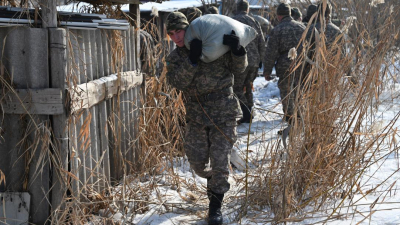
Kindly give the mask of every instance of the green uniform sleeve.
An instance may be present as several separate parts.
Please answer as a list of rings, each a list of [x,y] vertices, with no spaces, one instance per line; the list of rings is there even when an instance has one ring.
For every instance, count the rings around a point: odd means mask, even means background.
[[[257,32],[260,34],[257,36],[258,40],[258,49],[260,58],[260,62],[264,62],[264,58],[266,53],[265,40],[265,38],[262,31],[260,24],[257,21],[257,25],[258,29]]]
[[[272,70],[275,65],[275,63],[279,56],[278,50],[279,42],[278,37],[274,34],[274,30],[272,30],[269,36],[267,46],[266,52],[264,60],[264,74],[271,74],[272,72]]]
[[[245,55],[238,56],[234,54],[231,51],[231,56],[232,60],[230,64],[231,72],[234,74],[238,74],[244,72],[247,66],[248,66],[247,53],[243,54]],[[242,47],[244,51],[246,50]]]

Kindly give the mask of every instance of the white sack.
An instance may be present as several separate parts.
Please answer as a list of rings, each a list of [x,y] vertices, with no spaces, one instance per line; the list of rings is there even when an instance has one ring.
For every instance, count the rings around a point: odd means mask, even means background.
[[[270,22],[266,19],[265,18],[258,15],[253,15],[253,18],[260,24],[261,28],[264,33],[265,36],[269,31],[270,27]]]
[[[240,44],[244,47],[248,45],[257,35],[257,31],[251,27],[224,15],[209,14],[200,17],[194,20],[190,25],[186,31],[185,36],[185,46],[190,49],[190,41],[196,38],[202,41],[202,54],[200,58],[203,62],[208,63],[213,61],[217,59],[223,55],[227,52],[230,51],[230,47],[226,45],[223,45],[223,34],[231,34],[233,29],[240,40]]]
[[[252,17],[262,26],[269,26],[270,22],[268,20],[261,16],[257,15],[253,15]]]

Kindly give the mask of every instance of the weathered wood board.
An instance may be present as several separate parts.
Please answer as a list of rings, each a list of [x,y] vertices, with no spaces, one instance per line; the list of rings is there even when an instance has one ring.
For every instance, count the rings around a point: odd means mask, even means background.
[[[127,72],[121,72],[121,86],[118,86],[118,76],[115,74],[91,81],[90,82],[78,85],[75,87],[68,90],[71,102],[71,112],[77,111],[81,109],[86,109],[91,107],[101,102],[106,99],[110,99],[118,93],[118,87],[123,92],[141,84],[143,80],[142,74],[135,71],[131,71]]]
[[[0,95],[2,111],[7,114],[26,114],[51,115],[58,115],[63,113],[64,105],[62,101],[63,94],[61,89],[55,88],[48,88],[46,89],[16,89],[13,91],[9,91],[4,94],[4,90],[0,90]]]
[[[28,224],[29,220],[30,201],[30,197],[29,193],[25,192],[4,192],[0,194],[0,224],[17,225]]]

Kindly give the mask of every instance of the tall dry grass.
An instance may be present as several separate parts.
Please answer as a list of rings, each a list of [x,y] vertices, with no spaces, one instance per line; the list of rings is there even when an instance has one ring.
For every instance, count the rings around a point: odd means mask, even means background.
[[[312,69],[306,78],[304,86],[298,86],[292,91],[297,93],[295,118],[293,126],[290,131],[289,144],[282,157],[280,147],[265,149],[267,157],[273,159],[270,163],[261,164],[252,177],[252,182],[246,187],[249,192],[246,209],[250,208],[267,207],[273,212],[273,218],[269,221],[277,223],[298,221],[309,217],[311,213],[325,210],[334,203],[335,205],[329,212],[326,222],[336,218],[338,212],[348,201],[352,202],[355,193],[361,193],[360,180],[370,166],[382,159],[379,155],[384,149],[383,143],[394,146],[396,140],[392,138],[397,129],[394,125],[398,118],[398,114],[385,126],[377,129],[379,122],[373,119],[377,109],[381,102],[380,95],[384,89],[383,83],[393,78],[386,68],[397,61],[391,51],[396,44],[396,38],[399,34],[397,16],[398,5],[394,6],[396,10],[391,10],[392,4],[380,5],[380,12],[390,12],[374,18],[375,14],[362,12],[365,7],[356,12],[357,18],[352,28],[356,36],[342,34],[331,47],[327,47],[324,33],[320,34],[320,41],[316,43]],[[375,25],[377,30],[368,30],[370,24],[364,24],[365,21],[376,21],[382,21]],[[387,154],[398,152],[398,148],[393,146]],[[346,6],[350,8],[362,3],[357,2]],[[370,7],[369,12],[376,12],[376,8]]]

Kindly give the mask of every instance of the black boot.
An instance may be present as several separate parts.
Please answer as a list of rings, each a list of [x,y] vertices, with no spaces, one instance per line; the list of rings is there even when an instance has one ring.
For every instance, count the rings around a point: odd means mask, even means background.
[[[244,123],[250,123],[250,121],[252,117],[251,112],[252,107],[251,106],[249,107],[242,104],[241,103],[241,107],[243,114],[243,118],[241,118],[238,122],[239,124]]]
[[[220,225],[223,223],[223,219],[221,209],[222,203],[224,196],[224,194],[218,194],[214,192],[210,191],[211,197],[209,205],[209,217],[208,224],[211,225]]]

